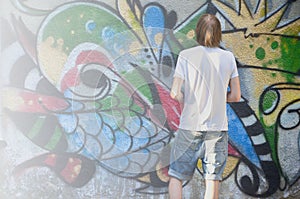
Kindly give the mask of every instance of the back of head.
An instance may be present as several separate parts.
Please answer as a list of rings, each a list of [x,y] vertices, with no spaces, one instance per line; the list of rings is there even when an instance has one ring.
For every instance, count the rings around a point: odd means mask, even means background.
[[[222,37],[221,27],[220,22],[216,16],[211,14],[203,14],[200,18],[197,24],[196,31],[196,38],[198,43],[203,46],[210,47],[218,47],[220,44]]]

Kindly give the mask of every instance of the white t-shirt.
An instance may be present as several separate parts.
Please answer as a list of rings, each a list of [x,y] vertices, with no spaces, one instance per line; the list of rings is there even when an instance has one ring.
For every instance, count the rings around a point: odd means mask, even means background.
[[[228,124],[226,112],[226,103],[228,86],[230,79],[238,76],[237,68],[234,56],[231,52],[223,50],[219,48],[210,48],[202,46],[198,46],[181,51],[178,58],[174,76],[176,76],[184,80],[184,107],[181,115],[179,128],[187,130],[198,131],[228,131]]]

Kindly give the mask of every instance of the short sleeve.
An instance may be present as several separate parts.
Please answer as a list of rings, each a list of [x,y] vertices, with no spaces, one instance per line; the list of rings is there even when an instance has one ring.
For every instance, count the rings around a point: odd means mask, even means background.
[[[231,58],[232,56],[231,60],[232,59],[231,61],[233,68],[231,75],[231,79],[235,77],[239,76],[236,63],[235,59],[233,54],[231,52]]]
[[[176,66],[175,70],[174,77],[178,77],[184,80],[184,67],[185,63],[184,58],[181,53],[180,53],[178,57]]]

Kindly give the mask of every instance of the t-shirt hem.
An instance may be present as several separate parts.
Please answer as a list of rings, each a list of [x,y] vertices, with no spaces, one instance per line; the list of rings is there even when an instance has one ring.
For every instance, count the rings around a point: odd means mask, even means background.
[[[230,79],[232,79],[239,76],[239,74],[235,74],[231,76]]]

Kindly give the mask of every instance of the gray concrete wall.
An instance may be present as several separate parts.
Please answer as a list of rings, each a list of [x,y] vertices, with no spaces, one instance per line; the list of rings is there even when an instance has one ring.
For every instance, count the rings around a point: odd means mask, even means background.
[[[299,193],[300,160],[299,141],[300,119],[300,78],[299,1],[267,0],[219,1],[215,0],[151,1],[118,0],[96,1],[66,1],[6,0],[1,2],[1,115],[0,152],[2,160],[0,164],[0,198],[168,198],[168,151],[179,122],[180,111],[179,104],[169,98],[168,94],[178,53],[182,50],[196,45],[194,28],[199,16],[204,13],[213,13],[221,20],[223,34],[222,48],[232,51],[236,59],[240,76],[243,98],[240,103],[227,104],[229,127],[229,156],[220,191],[220,198],[285,198]],[[184,198],[203,198],[204,186],[200,161],[193,180],[184,184]]]

